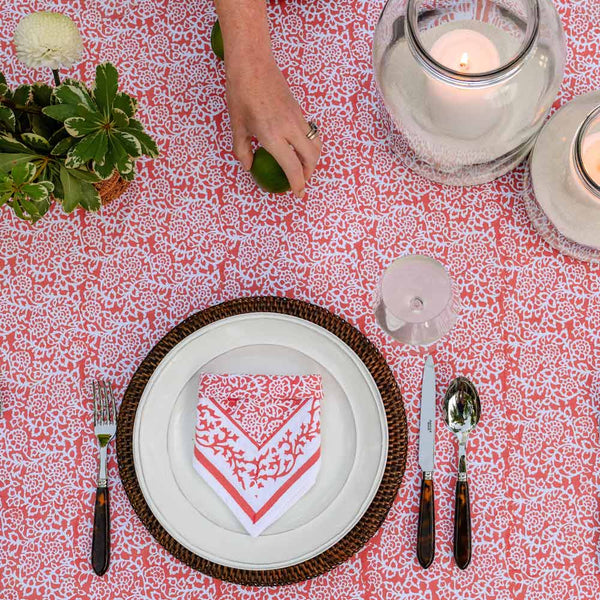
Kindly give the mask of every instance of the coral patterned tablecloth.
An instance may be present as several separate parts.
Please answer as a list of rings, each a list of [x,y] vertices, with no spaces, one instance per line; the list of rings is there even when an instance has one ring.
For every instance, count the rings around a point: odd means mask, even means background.
[[[5,408],[0,423],[0,597],[4,600],[138,599],[485,600],[589,600],[600,594],[598,422],[600,397],[600,270],[557,254],[538,237],[527,220],[520,192],[523,167],[491,184],[471,189],[444,188],[426,181],[393,160],[383,144],[384,129],[378,116],[370,53],[372,33],[383,2],[359,0],[293,0],[269,5],[276,56],[305,112],[320,124],[326,147],[305,199],[261,195],[230,154],[231,136],[225,102],[223,65],[210,53],[209,34],[215,13],[209,0],[0,0],[0,45],[3,69],[10,82],[30,80],[16,62],[9,40],[19,19],[32,10],[58,9],[72,16],[82,30],[87,54],[77,72],[91,81],[95,62],[109,60],[119,66],[122,87],[139,97],[141,118],[160,144],[161,158],[139,164],[139,176],[126,195],[98,214],[64,215],[56,208],[35,227],[18,221],[8,209],[0,212],[0,391]],[[195,311],[224,300],[256,294],[287,294],[329,308],[357,326],[384,352],[404,392],[409,425],[409,450],[405,479],[387,520],[373,540],[347,563],[313,581],[281,589],[248,589],[215,581],[189,569],[160,548],[133,513],[118,477],[113,445],[110,450],[113,538],[112,565],[106,578],[94,577],[89,564],[96,455],[87,383],[98,374],[114,380],[119,397],[146,353],[170,328]],[[419,569],[414,552],[420,474],[417,463],[418,411],[422,356],[389,340],[375,324],[370,305],[379,272],[392,258],[407,252],[425,252],[445,262],[462,290],[463,313],[451,336],[434,350],[441,394],[454,374],[468,375],[480,387],[484,416],[470,444],[474,550],[473,564],[462,573],[452,563],[455,442],[439,422],[437,434],[437,558],[429,571]],[[555,0],[568,36],[568,69],[557,105],[600,86],[600,4],[595,0]]]

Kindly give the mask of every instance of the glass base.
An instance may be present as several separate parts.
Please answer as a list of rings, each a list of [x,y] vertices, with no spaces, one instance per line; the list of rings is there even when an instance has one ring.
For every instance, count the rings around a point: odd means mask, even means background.
[[[454,326],[458,317],[458,307],[454,306],[424,327],[424,323],[412,323],[402,322],[396,319],[386,308],[385,304],[380,300],[375,307],[375,316],[378,324],[384,332],[400,343],[412,346],[419,346],[425,348],[430,347],[448,334]]]
[[[389,151],[410,169],[427,179],[441,184],[453,186],[466,187],[487,183],[501,177],[515,168],[528,156],[534,146],[538,133],[534,134],[525,142],[512,151],[489,162],[458,167],[451,171],[438,168],[418,157],[403,134],[398,129],[385,107],[382,97],[378,93],[376,104],[377,111],[383,126],[382,138]]]
[[[600,249],[587,246],[578,243],[570,239],[560,232],[546,214],[540,205],[534,193],[530,169],[527,169],[524,184],[524,200],[526,211],[534,228],[541,237],[553,248],[563,254],[586,262],[600,262]]]
[[[455,167],[451,170],[447,170],[427,162],[417,156],[404,136],[392,127],[388,137],[388,146],[392,153],[399,157],[408,168],[429,180],[445,185],[465,187],[484,184],[494,180],[509,172],[519,165],[527,157],[533,146],[537,136],[533,136],[520,146],[490,162]]]

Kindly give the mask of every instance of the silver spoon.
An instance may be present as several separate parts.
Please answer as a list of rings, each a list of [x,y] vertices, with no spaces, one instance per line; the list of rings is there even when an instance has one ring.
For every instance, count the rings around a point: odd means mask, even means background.
[[[445,422],[450,430],[456,434],[458,441],[458,476],[456,488],[454,536],[454,557],[458,567],[464,569],[469,565],[471,558],[471,527],[469,494],[466,465],[466,447],[468,435],[475,427],[480,419],[481,407],[479,396],[475,387],[467,378],[459,377],[452,381],[445,395],[443,409]]]

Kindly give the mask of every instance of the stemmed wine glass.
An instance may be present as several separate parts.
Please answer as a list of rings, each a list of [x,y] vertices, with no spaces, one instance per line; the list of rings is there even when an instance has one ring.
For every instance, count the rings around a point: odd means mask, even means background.
[[[375,310],[375,316],[382,329],[396,340],[409,345],[425,347],[434,343],[449,333],[456,321],[459,313],[458,294],[447,270],[440,262],[428,256],[422,255],[407,255],[394,260],[384,272],[381,278]]]

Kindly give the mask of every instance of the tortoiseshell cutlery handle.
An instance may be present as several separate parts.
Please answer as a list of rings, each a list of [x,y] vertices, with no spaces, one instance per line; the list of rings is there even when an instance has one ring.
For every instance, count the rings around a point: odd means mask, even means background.
[[[435,522],[434,499],[434,486],[432,477],[424,472],[422,480],[419,508],[419,513],[417,539],[417,557],[420,565],[426,569],[432,564],[434,558],[435,548]]]
[[[100,576],[104,575],[108,569],[110,556],[110,529],[109,506],[109,497],[108,486],[97,487],[94,514],[93,538],[92,545],[92,565],[95,573]]]
[[[471,527],[470,506],[468,481],[458,479],[456,487],[455,512],[454,541],[454,556],[457,566],[461,569],[466,569],[471,560],[472,545],[471,540]]]

